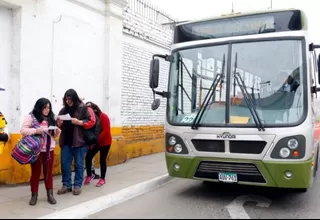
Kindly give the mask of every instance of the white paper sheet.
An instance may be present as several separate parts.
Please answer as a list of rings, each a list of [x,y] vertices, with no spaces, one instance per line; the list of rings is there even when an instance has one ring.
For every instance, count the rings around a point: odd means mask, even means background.
[[[50,126],[49,125],[48,130],[54,130],[58,128],[55,126]]]
[[[71,120],[71,116],[68,114],[64,114],[66,115],[59,115],[57,118],[61,120]]]

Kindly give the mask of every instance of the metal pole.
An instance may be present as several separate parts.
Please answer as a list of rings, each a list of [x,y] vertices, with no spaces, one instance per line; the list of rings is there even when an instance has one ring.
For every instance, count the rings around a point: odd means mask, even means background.
[[[270,0],[270,9],[272,9],[272,0]]]

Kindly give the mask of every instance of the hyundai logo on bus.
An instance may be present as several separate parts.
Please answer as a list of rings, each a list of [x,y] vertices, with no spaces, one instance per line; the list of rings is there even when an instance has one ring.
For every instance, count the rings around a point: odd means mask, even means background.
[[[236,139],[236,135],[233,135],[228,132],[225,132],[219,135],[217,135],[217,138],[222,139]]]

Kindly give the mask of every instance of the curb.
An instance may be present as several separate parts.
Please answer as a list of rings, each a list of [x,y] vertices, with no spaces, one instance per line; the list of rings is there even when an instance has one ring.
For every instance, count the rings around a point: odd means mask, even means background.
[[[55,212],[54,213],[37,218],[38,219],[82,219],[94,214],[111,207],[131,199],[146,193],[174,180],[174,178],[168,176],[168,174],[165,174],[154,178],[120,190],[88,201],[83,203],[78,204]]]

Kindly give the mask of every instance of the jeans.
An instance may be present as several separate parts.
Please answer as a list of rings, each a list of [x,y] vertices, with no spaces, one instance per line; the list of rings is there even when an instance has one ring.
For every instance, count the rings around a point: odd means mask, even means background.
[[[74,159],[74,169],[75,173],[74,182],[74,187],[78,187],[81,188],[84,178],[84,165],[85,155],[87,151],[88,147],[89,146],[77,147],[73,147],[65,145],[61,149],[61,160],[62,178],[62,182],[63,186],[68,187],[66,188],[72,189],[72,185],[71,178],[72,172],[71,168],[73,157]]]

